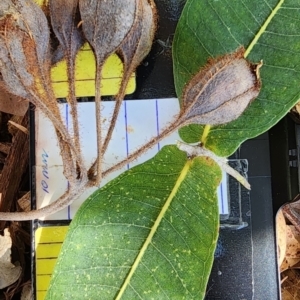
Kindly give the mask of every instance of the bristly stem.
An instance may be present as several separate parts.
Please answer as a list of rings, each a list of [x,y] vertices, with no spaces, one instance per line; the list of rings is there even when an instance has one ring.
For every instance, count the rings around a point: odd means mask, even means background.
[[[71,108],[71,114],[73,122],[73,134],[75,147],[77,151],[79,160],[77,163],[79,167],[81,176],[86,176],[87,171],[85,166],[83,160],[80,144],[80,135],[79,124],[78,115],[77,100],[76,96],[75,79],[75,57],[71,54],[67,55],[68,59],[67,60],[68,67],[69,91],[68,98]]]
[[[79,161],[79,157],[77,151],[73,142],[69,134],[63,124],[60,118],[60,114],[58,117],[55,113],[54,114],[52,109],[47,106],[47,104],[42,101],[34,92],[30,90],[30,94],[32,98],[29,100],[38,108],[49,118],[53,125],[56,130],[61,133],[61,138],[67,143],[73,154],[75,159]]]
[[[96,57],[96,68],[95,89],[95,107],[96,121],[97,143],[97,158],[95,164],[96,162],[96,173],[94,185],[99,187],[102,177],[102,131],[101,104],[101,80],[102,64],[99,59],[99,58]]]
[[[103,145],[102,151],[102,155],[103,157],[106,152],[113,133],[115,126],[119,113],[123,100],[124,99],[117,99],[116,98],[115,103],[113,114],[111,118],[109,128],[106,135]]]
[[[51,108],[51,111],[60,123],[62,123],[62,121],[57,101],[51,84],[50,71],[50,66],[48,63],[42,66],[39,63],[38,68],[40,79],[41,87],[38,87],[37,90],[38,95],[37,97],[37,101],[40,104],[46,104],[46,108]],[[58,139],[58,142],[63,160],[63,164],[64,174],[70,182],[75,182],[76,178],[76,166],[75,162],[72,158],[77,154],[72,155],[71,144],[63,138],[63,134],[61,131],[65,129],[64,124],[59,128],[55,127],[56,134]],[[46,111],[41,111],[47,115]],[[34,93],[31,93],[33,97]],[[38,96],[40,96],[40,100]]]
[[[110,122],[109,128],[106,135],[103,145],[102,151],[102,155],[103,157],[106,152],[113,133],[118,116],[126,91],[127,85],[129,81],[132,74],[128,71],[128,69],[124,63],[124,67],[123,74],[126,74],[121,83],[119,92],[115,99],[115,104],[113,114],[111,119]]]
[[[110,168],[106,170],[102,173],[103,178],[110,174],[111,173],[121,168],[127,164],[133,161],[139,157],[147,151],[158,143],[176,130],[181,126],[181,120],[179,116],[177,116],[175,120],[164,129],[162,131],[159,135],[152,138],[145,144],[135,151],[127,156],[127,157]]]

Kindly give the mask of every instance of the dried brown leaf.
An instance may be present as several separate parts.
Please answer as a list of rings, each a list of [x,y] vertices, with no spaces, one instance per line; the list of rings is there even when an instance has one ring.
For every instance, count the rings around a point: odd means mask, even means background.
[[[0,276],[0,289],[2,289],[14,283],[19,277],[21,275],[22,269],[20,266],[15,266],[15,265],[11,263],[11,249],[12,243],[11,239],[10,234],[7,228],[4,231],[4,236],[0,236],[0,271],[1,269]]]
[[[294,106],[295,111],[300,115],[300,103],[299,102],[295,104],[297,105]]]
[[[287,238],[286,257],[289,258],[300,258],[300,234],[297,229],[292,225],[290,225],[286,227],[287,233]]]
[[[284,260],[286,251],[286,244],[287,240],[286,235],[286,223],[285,218],[281,209],[280,209],[277,214],[276,217],[276,237],[278,253],[278,265],[281,266]]]
[[[1,87],[5,84],[4,83],[0,84],[0,111],[10,114],[20,116],[24,116],[28,108],[29,104],[29,102],[25,100],[10,93],[3,88]]]
[[[286,257],[283,261],[281,265],[280,266],[280,272],[283,272],[287,270],[288,269],[294,268],[298,268],[297,266],[300,261],[300,258],[288,258]]]
[[[20,300],[30,300],[34,299],[33,297],[33,293],[31,285],[31,282],[28,282],[28,283],[24,285],[22,289],[21,298]]]
[[[261,85],[258,72],[258,66],[250,63],[243,57],[244,49],[239,49],[237,52],[225,55],[217,59],[209,61],[207,65],[196,74],[187,85],[183,94],[182,111],[184,115],[185,124],[192,124],[190,123],[215,125],[228,123],[236,119],[241,115],[251,102],[254,99],[258,96]]]
[[[300,214],[299,205],[299,201],[295,201],[297,202],[288,203],[283,206],[282,207],[281,209],[284,215],[291,223],[293,225],[297,228],[298,232],[300,232]]]
[[[299,298],[295,298],[294,294],[293,296],[294,293],[292,285],[291,288],[288,288],[288,287],[283,290],[282,289],[281,299],[284,300],[296,300]]]
[[[300,299],[300,274],[298,270],[297,270],[290,269],[281,274],[282,277],[288,277],[282,284],[282,300],[291,300],[289,299],[295,300]]]
[[[293,200],[292,202],[288,203],[290,206],[290,207],[299,212],[300,215],[300,195],[297,195]]]

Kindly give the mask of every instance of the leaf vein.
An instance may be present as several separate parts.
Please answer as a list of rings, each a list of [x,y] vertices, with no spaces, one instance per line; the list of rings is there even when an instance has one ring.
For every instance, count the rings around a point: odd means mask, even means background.
[[[282,5],[284,1],[285,0],[280,0],[273,10],[271,10],[271,13],[266,20],[258,32],[253,39],[248,47],[245,52],[244,57],[247,57],[252,50],[255,45],[259,39],[266,30],[266,29],[273,18]],[[267,3],[266,0],[265,2]]]

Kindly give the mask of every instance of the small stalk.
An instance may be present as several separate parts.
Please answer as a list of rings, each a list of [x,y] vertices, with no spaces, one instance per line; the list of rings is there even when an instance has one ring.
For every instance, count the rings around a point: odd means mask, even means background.
[[[249,190],[251,189],[250,185],[245,177],[244,177],[238,172],[230,166],[228,165],[227,160],[226,158],[217,156],[216,154],[209,150],[199,145],[194,146],[178,141],[177,143],[177,147],[181,150],[185,152],[190,156],[192,157],[197,156],[203,156],[208,157],[212,159],[219,165],[221,169],[233,177],[239,182],[246,188]]]
[[[110,125],[105,138],[103,145],[102,151],[102,155],[103,157],[106,152],[113,133],[118,116],[126,91],[127,86],[129,81],[132,74],[128,71],[125,65],[124,66],[123,74],[126,74],[122,81],[118,95],[116,96],[114,109],[112,117],[110,121]]]
[[[40,100],[40,99],[34,92],[30,90],[30,94],[32,97],[30,100],[33,104],[43,112],[50,120],[53,124],[56,130],[61,134],[61,138],[67,143],[71,150],[74,155],[75,159],[79,160],[78,154],[74,144],[69,134],[66,129],[63,125],[61,120],[60,119],[60,114],[58,117],[55,113],[54,114],[52,109],[47,106],[47,104]]]
[[[96,121],[97,143],[97,150],[96,169],[96,175],[94,184],[95,186],[99,186],[102,178],[102,131],[101,104],[101,79],[102,65],[96,57],[97,62],[96,71],[96,76],[95,89],[96,87],[95,96],[95,101]]]
[[[80,135],[78,119],[78,113],[77,102],[75,84],[75,60],[72,55],[67,55],[68,59],[67,64],[68,62],[68,71],[69,91],[68,98],[71,108],[71,113],[73,124],[73,129],[74,141],[75,147],[78,153],[79,162],[77,159],[76,163],[80,170],[80,175],[82,176],[86,176],[86,172],[87,172],[84,164],[80,145]]]

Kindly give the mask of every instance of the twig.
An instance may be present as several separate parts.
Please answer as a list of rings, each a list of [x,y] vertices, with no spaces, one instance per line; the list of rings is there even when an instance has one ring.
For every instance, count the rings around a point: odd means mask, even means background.
[[[11,213],[0,212],[0,220],[4,220],[7,221],[11,220],[18,221],[32,220],[41,218],[50,215],[59,211],[71,204],[75,200],[81,195],[85,188],[89,186],[87,179],[79,182],[78,181],[76,185],[72,185],[67,192],[66,192],[58,199],[54,202],[46,206],[36,210],[32,210],[28,212],[9,212]]]

